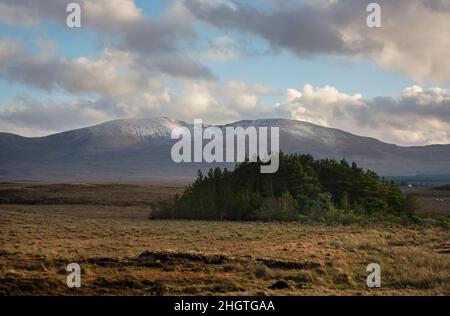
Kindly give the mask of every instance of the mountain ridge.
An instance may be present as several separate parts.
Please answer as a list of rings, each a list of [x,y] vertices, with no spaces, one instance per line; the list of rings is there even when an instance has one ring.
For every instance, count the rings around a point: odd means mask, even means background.
[[[374,140],[387,145],[390,145],[402,148],[418,148],[429,147],[450,146],[450,144],[440,144],[414,145],[400,145],[383,141],[374,137],[356,134],[337,128],[320,126],[316,124],[304,121],[284,118],[271,118],[267,119],[243,120],[224,124],[210,124],[204,123],[204,125],[209,126],[225,127],[228,126],[244,126],[240,123],[247,123],[244,125],[251,125],[251,123],[264,121],[269,122],[278,121],[295,122],[338,132],[367,139]],[[0,132],[0,136],[9,135],[27,139],[39,139],[58,135],[83,130],[97,128],[108,124],[126,122],[139,122],[159,120],[164,119],[179,123],[180,126],[190,126],[194,125],[181,120],[174,119],[167,117],[155,117],[151,118],[132,118],[118,119],[107,121],[94,125],[63,131],[43,136],[36,136],[31,137],[9,132]]]
[[[170,139],[172,127],[182,127],[193,128],[193,124],[165,117],[144,119],[124,119],[105,122],[97,125],[71,130],[42,137],[26,137],[9,133],[0,133],[0,179],[7,181],[13,180],[52,181],[175,181],[181,180],[188,181],[194,177],[198,169],[206,170],[212,167],[222,167],[233,168],[233,164],[218,163],[212,164],[176,164],[171,161],[170,153],[172,145],[177,141]],[[287,153],[309,153],[318,158],[346,159],[351,162],[355,160],[362,168],[373,170],[384,176],[413,176],[421,174],[433,174],[450,173],[450,145],[402,146],[385,143],[372,137],[360,136],[338,129],[323,127],[310,123],[286,119],[261,119],[257,120],[244,120],[222,125],[208,125],[204,126],[216,126],[222,129],[231,126],[280,127],[280,149]]]

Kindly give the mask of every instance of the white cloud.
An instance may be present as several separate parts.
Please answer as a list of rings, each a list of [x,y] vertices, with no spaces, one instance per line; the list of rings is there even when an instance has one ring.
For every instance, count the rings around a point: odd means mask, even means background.
[[[93,23],[107,23],[109,27],[112,24],[116,24],[120,25],[138,22],[143,20],[144,16],[139,8],[137,8],[133,0],[85,0],[83,4],[83,9],[87,19]]]
[[[398,0],[396,1],[382,1],[382,28],[369,29],[357,19],[351,19],[341,28],[341,32],[344,36],[350,33],[358,35],[353,40],[348,40],[347,45],[357,45],[362,42],[371,43],[372,48],[361,53],[365,56],[371,57],[386,69],[397,71],[405,74],[417,81],[450,82],[450,60],[448,56],[450,49],[450,38],[447,31],[450,27],[450,7],[433,7],[428,0]],[[436,4],[438,1],[433,0]]]
[[[195,47],[197,36],[194,26],[198,19],[225,30],[236,29],[241,33],[255,34],[269,42],[274,51],[285,48],[302,58],[322,54],[370,58],[389,70],[399,71],[417,80],[450,81],[450,38],[446,32],[450,27],[450,8],[445,1],[412,0],[382,1],[383,15],[383,29],[368,29],[365,24],[366,13],[364,3],[359,0],[333,1],[287,1],[279,6],[279,1],[265,0],[272,4],[262,11],[240,2],[222,0],[218,1],[174,1],[166,11],[156,18],[145,17],[133,0],[82,0],[85,27],[92,32],[114,37],[114,45],[105,46],[98,57],[64,58],[56,55],[56,43],[46,37],[35,39],[39,52],[29,51],[25,43],[9,38],[0,39],[0,78],[48,91],[62,91],[77,101],[69,102],[44,102],[22,97],[2,106],[0,112],[1,129],[31,135],[41,135],[118,118],[166,116],[189,121],[199,117],[210,123],[224,123],[237,120],[276,117],[294,118],[329,127],[334,127],[400,144],[450,143],[450,90],[441,88],[423,89],[420,84],[403,89],[398,98],[382,97],[367,100],[361,94],[349,95],[330,86],[318,87],[307,85],[300,89],[288,89],[283,100],[274,105],[265,103],[265,97],[274,93],[263,84],[253,85],[238,80],[221,83],[214,81],[210,70],[196,61],[185,48]],[[0,22],[27,26],[47,20],[65,23],[67,0],[0,0]],[[227,62],[246,54],[245,42],[228,36],[219,36],[213,40],[200,57],[217,62]],[[93,100],[87,99],[78,95],[89,95]]]
[[[286,49],[302,58],[320,55],[337,55],[351,57],[362,57],[374,60],[383,67],[389,70],[401,72],[418,81],[450,82],[450,60],[448,56],[450,49],[450,38],[447,33],[450,28],[450,6],[443,1],[433,0],[382,0],[378,1],[382,8],[382,28],[368,28],[366,24],[367,14],[366,10],[367,2],[359,0],[327,1],[287,1],[280,5],[278,1],[268,1],[271,5],[264,9],[254,7],[244,1],[214,1],[212,5],[208,1],[198,0],[185,1],[186,5],[195,17],[200,20],[225,30],[236,30],[258,36],[268,42],[275,50]]]
[[[214,78],[208,68],[202,65],[181,48],[187,44],[192,45],[196,38],[196,34],[193,24],[192,16],[180,1],[174,1],[165,11],[155,18],[150,18],[144,15],[133,0],[84,0],[80,1],[82,8],[82,19],[83,29],[97,33],[99,39],[99,44],[105,45],[102,39],[105,35],[112,38],[114,43],[104,48],[126,51],[134,55],[146,71],[157,72],[175,77],[184,77],[210,79]],[[67,15],[66,6],[70,0],[0,0],[0,9],[4,9],[8,12],[20,12],[24,17],[14,21],[14,24],[29,26],[29,21],[36,23],[44,21],[55,21],[65,28]],[[11,24],[10,20],[0,12],[0,22]]]
[[[320,87],[306,85],[301,89],[288,89],[283,101],[273,105],[264,104],[263,98],[272,92],[262,85],[250,85],[243,82],[233,81],[223,84],[205,82],[179,81],[175,89],[169,89],[165,83],[155,80],[148,84],[148,89],[144,92],[125,94],[95,100],[82,100],[75,102],[50,103],[46,104],[28,99],[22,98],[3,107],[8,110],[0,111],[0,120],[3,131],[17,131],[31,135],[42,135],[52,131],[60,131],[119,118],[144,118],[166,116],[191,122],[196,118],[202,118],[205,122],[219,124],[245,119],[270,118],[280,117],[301,120],[328,127],[338,128],[355,134],[374,137],[383,141],[405,145],[416,145],[440,143],[450,143],[450,90],[439,88],[424,89],[418,86],[406,88],[398,98],[382,97],[367,100],[358,94],[353,95],[345,94],[330,86]]]
[[[28,85],[49,91],[59,89],[72,93],[98,93],[108,95],[118,95],[138,91],[146,88],[145,76],[137,70],[133,55],[128,52],[108,48],[104,50],[99,58],[92,59],[81,57],[71,60],[54,56],[52,44],[47,41],[40,41],[42,49],[38,54],[31,54],[23,49],[23,45],[6,40],[0,40],[0,48],[8,48],[2,50],[0,54],[1,76],[10,81],[24,83]]]
[[[167,83],[157,80],[152,80],[147,83],[147,88],[137,92],[118,94],[93,100],[81,99],[75,102],[40,102],[30,98],[22,97],[2,106],[6,110],[0,111],[0,120],[3,132],[20,132],[27,136],[45,135],[51,132],[60,131],[119,118],[145,118],[167,116],[192,122],[196,118],[200,118],[209,123],[225,123],[245,117],[258,118],[259,115],[272,108],[271,106],[256,105],[260,97],[267,94],[269,90],[262,85],[249,85],[242,82],[229,82],[223,85],[216,83],[204,81],[195,82],[186,80],[178,81],[173,89],[169,89]]]
[[[412,145],[442,143],[450,143],[450,90],[439,88],[424,89],[418,86],[409,87],[403,90],[399,98],[381,97],[370,100],[363,98],[361,94],[351,95],[344,94],[332,87],[316,88],[306,84],[302,90],[290,89],[288,90],[284,101],[277,105],[277,112],[282,116],[309,122],[320,125],[342,129],[356,134],[374,137],[389,142],[406,145]]]

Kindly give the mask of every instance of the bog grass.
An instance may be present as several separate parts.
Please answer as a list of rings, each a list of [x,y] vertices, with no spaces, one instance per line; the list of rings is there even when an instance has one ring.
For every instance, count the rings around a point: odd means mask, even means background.
[[[148,217],[154,204],[170,197],[183,188],[166,186],[93,185],[87,194],[84,187],[63,185],[58,194],[58,187],[40,189],[35,187],[30,190],[39,197],[62,197],[79,203],[59,204],[0,204],[0,294],[9,295],[214,295],[450,295],[450,231],[438,227],[386,225],[342,226],[293,223],[178,221],[149,221]],[[79,262],[82,268],[82,288],[70,291],[65,284],[66,275],[65,266],[72,262]],[[367,264],[380,263],[382,271],[382,288],[369,290],[365,284]],[[32,199],[21,191],[25,198]]]

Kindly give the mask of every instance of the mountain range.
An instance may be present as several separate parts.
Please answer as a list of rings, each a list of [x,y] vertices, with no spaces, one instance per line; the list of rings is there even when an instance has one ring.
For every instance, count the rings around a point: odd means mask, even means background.
[[[194,125],[168,118],[153,118],[149,119],[131,119],[111,121],[95,126],[73,130],[44,137],[29,138],[7,133],[0,133],[0,181],[7,181],[112,182],[182,182],[191,181],[195,176],[198,169],[205,170],[216,166],[232,168],[232,164],[184,163],[176,164],[171,160],[171,149],[176,140],[171,140],[172,129],[176,127],[185,127],[192,129]],[[265,119],[250,121],[239,121],[232,124],[217,126],[223,128],[230,126],[280,127],[280,149],[287,153],[309,153],[318,158],[346,159],[350,162],[355,161],[360,167],[372,170],[384,176],[413,176],[425,174],[450,174],[450,145],[437,145],[405,147],[384,143],[376,139],[358,136],[341,130],[322,127],[301,121],[282,119]]]

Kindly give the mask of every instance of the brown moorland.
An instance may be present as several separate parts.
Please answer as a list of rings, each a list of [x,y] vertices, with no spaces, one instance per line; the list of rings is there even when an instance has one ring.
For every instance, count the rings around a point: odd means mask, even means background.
[[[438,227],[381,225],[367,226],[330,226],[294,223],[173,221],[151,221],[147,218],[154,207],[184,190],[182,186],[173,185],[77,184],[1,184],[0,192],[0,294],[7,295],[326,295],[450,295],[450,231]],[[69,290],[66,283],[66,266],[72,262],[79,263],[82,268],[82,288]],[[382,288],[369,290],[365,283],[367,275],[366,267],[371,262],[379,263],[382,270]]]

